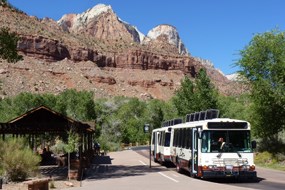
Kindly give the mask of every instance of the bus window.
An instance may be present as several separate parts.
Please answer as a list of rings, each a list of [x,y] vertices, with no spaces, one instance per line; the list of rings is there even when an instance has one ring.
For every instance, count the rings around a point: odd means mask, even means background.
[[[174,132],[173,139],[173,145],[174,147],[178,144],[176,144],[176,140],[177,138],[176,137],[177,133],[175,129],[174,131],[173,134]]]
[[[191,129],[189,128],[187,128],[186,133],[187,134],[186,137],[186,147],[188,150],[191,146],[190,145],[191,139],[191,135],[190,137],[191,133],[190,134]]]
[[[182,129],[179,129],[179,138],[178,136],[179,142],[179,146],[177,147],[182,147],[182,138],[183,134]]]
[[[182,146],[181,144],[182,148],[185,148],[185,144],[186,134],[186,130],[184,127],[182,130]]]
[[[165,142],[164,146],[167,147],[171,146],[170,145],[170,135],[171,137],[170,133],[165,133]]]
[[[164,146],[165,138],[165,132],[163,130],[162,135],[162,137],[161,144],[159,145]]]
[[[202,136],[202,152],[252,152],[252,150],[250,144],[250,132],[246,130],[239,131],[229,130],[222,130],[224,131],[218,130],[217,131],[211,130],[203,131]],[[222,138],[224,142],[224,146],[222,148],[221,145],[222,144],[220,141]]]

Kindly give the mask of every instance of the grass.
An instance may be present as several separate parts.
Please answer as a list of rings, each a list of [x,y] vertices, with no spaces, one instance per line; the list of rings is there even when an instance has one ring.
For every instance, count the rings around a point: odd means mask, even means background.
[[[256,152],[255,160],[255,164],[258,166],[266,168],[278,170],[283,171],[285,171],[285,155],[283,154],[278,154],[274,155],[266,151],[265,152],[257,153]]]

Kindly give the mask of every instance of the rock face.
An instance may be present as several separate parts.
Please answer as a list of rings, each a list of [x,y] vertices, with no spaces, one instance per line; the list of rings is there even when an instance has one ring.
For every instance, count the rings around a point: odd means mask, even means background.
[[[64,31],[79,33],[84,33],[89,35],[98,39],[119,40],[132,41],[136,42],[140,42],[140,36],[136,29],[130,25],[120,20],[117,16],[113,11],[111,7],[103,4],[99,4],[92,8],[81,14],[68,14],[63,16],[57,23],[62,27]]]
[[[100,67],[108,67],[127,68],[147,70],[150,69],[176,70],[180,70],[194,77],[199,69],[202,68],[200,62],[191,57],[175,56],[167,56],[160,54],[139,50],[141,49],[131,49],[125,52],[121,53],[111,53],[99,54],[96,50],[84,48],[75,48],[67,46],[61,43],[57,40],[48,39],[41,36],[22,36],[18,44],[18,50],[22,52],[26,55],[31,56],[49,61],[58,61],[67,58],[76,62],[85,61],[90,61],[95,62]]]
[[[160,44],[163,46],[161,47],[168,46],[174,46],[178,51],[177,53],[181,55],[187,55],[189,54],[187,49],[185,47],[181,40],[177,31],[176,28],[170,25],[158,25],[158,26],[154,28],[148,32],[147,37],[143,43],[146,44],[152,43],[153,44]]]
[[[105,5],[98,5],[81,14],[73,14],[65,15],[57,22],[47,18],[41,20],[16,11],[12,11],[6,7],[0,7],[0,23],[19,35],[18,48],[19,52],[24,55],[24,60],[9,67],[5,60],[0,60],[0,97],[9,96],[28,91],[38,93],[58,93],[69,88],[74,88],[78,90],[84,90],[93,91],[96,97],[118,96],[129,96],[143,98],[157,98],[165,100],[170,99],[178,88],[185,75],[193,79],[201,68],[206,68],[208,74],[212,81],[222,94],[231,95],[237,93],[241,89],[236,82],[228,80],[222,73],[215,69],[209,61],[192,57],[188,53],[174,27],[167,25],[160,25],[149,32],[147,38],[133,26],[119,19],[110,7]]]

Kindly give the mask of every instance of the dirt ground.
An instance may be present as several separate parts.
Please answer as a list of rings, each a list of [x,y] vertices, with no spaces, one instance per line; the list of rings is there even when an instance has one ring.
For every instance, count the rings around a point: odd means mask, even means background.
[[[49,189],[64,189],[72,187],[80,187],[80,181],[74,180],[69,180],[71,181],[65,180],[54,180],[49,182]],[[3,184],[2,189],[5,190],[26,190],[28,189],[28,185],[23,182],[19,183],[13,183]]]

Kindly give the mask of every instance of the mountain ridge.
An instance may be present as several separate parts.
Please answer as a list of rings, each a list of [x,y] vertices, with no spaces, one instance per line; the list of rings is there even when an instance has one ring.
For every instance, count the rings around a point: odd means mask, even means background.
[[[168,43],[168,38],[164,35],[151,43],[141,44],[136,42],[116,15],[109,11],[109,17],[98,16],[92,23],[88,23],[84,31],[93,31],[96,27],[100,31],[109,31],[109,35],[101,33],[101,37],[95,37],[84,32],[81,29],[77,32],[66,31],[54,21],[48,18],[40,19],[2,7],[0,7],[0,20],[4,27],[7,27],[21,36],[18,45],[18,50],[24,56],[24,60],[11,67],[4,67],[7,64],[3,59],[1,65],[5,68],[0,74],[0,79],[3,83],[1,92],[3,96],[13,95],[25,91],[40,93],[50,92],[57,93],[67,88],[83,89],[93,91],[96,96],[98,86],[107,92],[101,93],[102,97],[118,95],[134,96],[141,98],[141,94],[148,94],[142,97],[165,99],[169,99],[179,87],[181,79],[186,75],[194,79],[200,68],[206,68],[211,79],[221,93],[226,95],[238,93],[237,91],[232,90],[232,83],[224,76],[213,68],[207,68],[200,61],[189,55],[180,55],[177,46]],[[33,83],[29,82],[35,80],[30,77],[32,71],[37,72],[35,75],[42,72],[47,73],[52,73],[52,80],[49,85],[34,89]],[[79,67],[86,65],[86,70],[72,69],[76,65]],[[118,93],[118,89],[129,89],[133,93],[127,93],[127,90],[122,93]],[[122,69],[131,75],[125,74],[117,79],[118,73],[124,73]],[[53,84],[58,86],[57,90],[48,88]],[[62,84],[54,79],[63,80],[62,76],[66,76]],[[81,75],[85,77],[77,79],[72,75]],[[47,65],[53,67],[45,70],[43,65]],[[139,78],[134,77],[140,73],[145,73]],[[79,80],[86,85],[77,84],[76,80]],[[123,28],[121,32],[113,29],[115,28]],[[33,81],[34,85],[39,86],[38,81]],[[22,76],[14,76],[13,72],[20,74]],[[60,71],[54,71],[56,67],[60,67]],[[112,23],[112,26],[108,26],[103,23]],[[77,70],[76,73],[69,73],[74,70]],[[106,38],[116,36],[120,38]],[[7,87],[9,83],[13,88]],[[97,72],[92,72],[95,67]],[[120,33],[115,35],[113,32]],[[30,81],[26,81],[28,77]],[[14,83],[11,81],[19,81]]]

